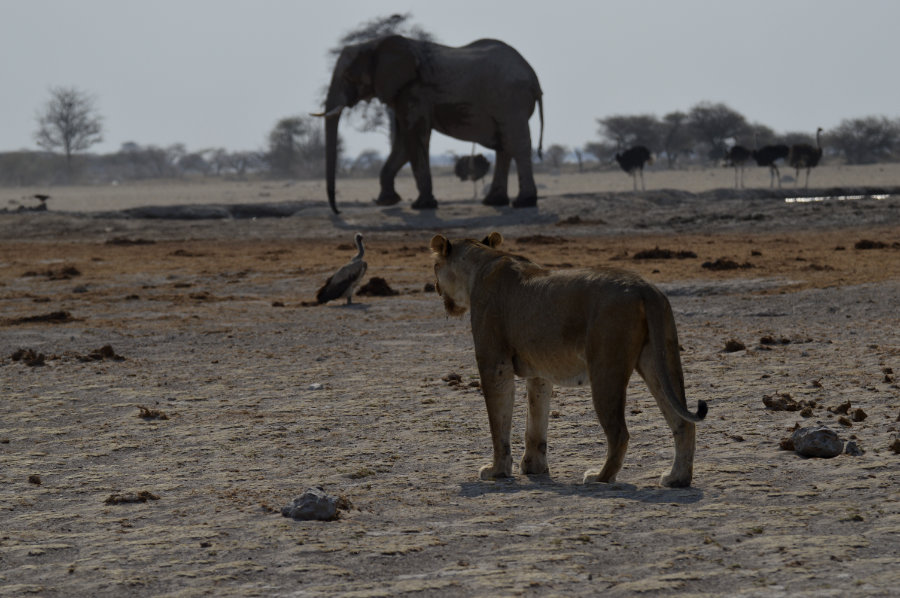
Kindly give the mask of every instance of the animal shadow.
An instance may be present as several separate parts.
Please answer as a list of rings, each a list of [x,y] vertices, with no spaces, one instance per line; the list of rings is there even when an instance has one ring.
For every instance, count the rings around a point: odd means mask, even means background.
[[[563,496],[580,496],[601,499],[622,499],[649,504],[664,503],[693,504],[704,500],[705,494],[703,490],[695,487],[685,488],[641,487],[629,483],[615,482],[608,484],[597,483],[589,484],[574,484],[555,481],[549,474],[525,476],[526,482],[520,476],[497,481],[481,481],[463,482],[460,486],[460,497],[471,498],[492,494],[513,494],[524,491],[532,492],[536,490]]]

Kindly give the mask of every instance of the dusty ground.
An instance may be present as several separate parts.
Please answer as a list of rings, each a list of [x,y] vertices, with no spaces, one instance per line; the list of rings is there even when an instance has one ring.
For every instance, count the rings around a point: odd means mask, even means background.
[[[521,211],[488,209],[470,201],[472,187],[444,178],[437,182],[441,207],[435,214],[369,207],[373,181],[339,182],[344,213],[335,218],[322,206],[320,186],[249,183],[53,189],[49,213],[0,214],[0,596],[159,596],[613,595],[888,596],[900,585],[900,458],[889,447],[900,416],[900,197],[792,204],[729,190],[730,170],[696,173],[647,173],[648,193],[634,194],[622,173],[543,177],[540,209]],[[466,319],[447,319],[437,296],[422,289],[432,276],[427,244],[434,231],[478,238],[493,229],[503,232],[509,249],[558,268],[612,264],[637,270],[669,292],[681,336],[689,404],[707,400],[711,414],[699,428],[694,488],[673,491],[656,486],[672,459],[672,438],[641,379],[633,379],[629,399],[630,448],[617,484],[582,486],[581,475],[604,459],[604,441],[585,390],[557,389],[549,434],[550,475],[490,484],[477,480],[477,469],[490,459],[490,442]],[[326,277],[351,256],[354,230],[365,233],[370,276],[382,276],[400,295],[356,298],[354,306],[304,307]],[[172,220],[128,218],[105,211],[149,205],[299,201],[296,216],[285,218]],[[792,426],[825,423],[866,452],[827,460],[803,459],[778,447]],[[334,522],[298,522],[281,517],[279,509],[316,484],[354,505]],[[825,168],[812,173],[814,186],[900,186],[897,167]],[[778,393],[818,403],[811,416],[766,410],[762,398]],[[638,260],[635,253],[655,248],[695,252],[696,258]],[[845,426],[828,409],[847,401],[868,415]],[[0,190],[0,203],[21,202],[36,190]],[[521,451],[524,408],[518,405],[513,450]],[[746,267],[727,271],[702,267],[722,257]],[[106,502],[111,496],[143,493],[144,502]],[[765,171],[753,170],[746,180],[768,185]],[[746,350],[725,352],[728,340],[742,341]],[[441,379],[459,373],[461,386]]]

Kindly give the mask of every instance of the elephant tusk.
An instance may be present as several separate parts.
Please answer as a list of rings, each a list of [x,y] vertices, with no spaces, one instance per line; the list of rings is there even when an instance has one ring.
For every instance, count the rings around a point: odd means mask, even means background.
[[[311,116],[318,117],[324,117],[326,118],[335,116],[340,115],[343,110],[346,106],[342,104],[326,112],[316,113],[310,113]]]

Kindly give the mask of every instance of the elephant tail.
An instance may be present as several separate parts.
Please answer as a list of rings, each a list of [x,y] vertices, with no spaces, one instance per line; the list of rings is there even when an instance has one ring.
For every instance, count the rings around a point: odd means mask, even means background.
[[[540,160],[542,160],[542,145],[544,125],[542,93],[537,98],[538,107],[539,111],[540,125],[540,130],[539,143],[537,153]]]

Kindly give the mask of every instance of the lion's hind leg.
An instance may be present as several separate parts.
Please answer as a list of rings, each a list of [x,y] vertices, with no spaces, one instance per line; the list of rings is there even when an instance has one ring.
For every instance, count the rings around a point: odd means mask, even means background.
[[[675,445],[675,455],[673,464],[670,472],[661,476],[660,484],[667,487],[687,487],[691,485],[695,445],[695,424],[682,418],[678,413],[666,395],[663,383],[660,379],[654,366],[652,352],[648,346],[642,352],[638,368],[672,432]],[[678,400],[685,404],[683,378],[681,372],[680,359],[675,355],[666,358],[678,360],[677,368],[671,363],[667,369],[667,374],[674,378],[671,382],[679,396]],[[674,368],[674,372],[669,371]]]
[[[552,384],[547,380],[540,378],[529,378],[526,383],[528,406],[525,439],[525,451],[519,466],[523,475],[537,475],[544,474],[549,472],[547,460],[547,432],[549,412],[549,406],[552,393]]]
[[[589,470],[584,473],[583,483],[601,482],[605,483],[614,482],[617,474],[623,465],[629,438],[625,417],[625,397],[627,384],[631,371],[625,371],[621,368],[606,368],[601,371],[592,371],[591,380],[593,403],[599,420],[607,438],[607,455],[605,464],[601,470]]]

